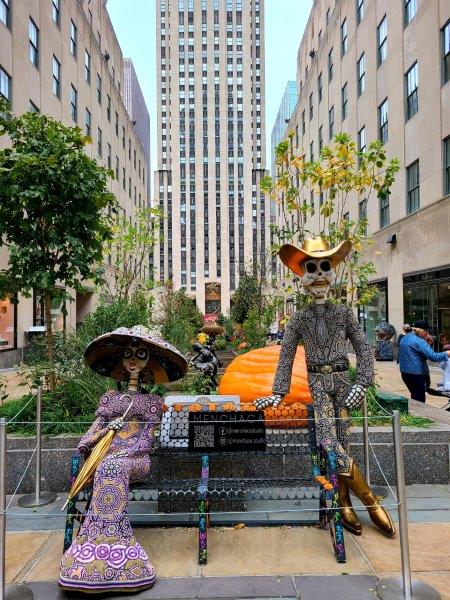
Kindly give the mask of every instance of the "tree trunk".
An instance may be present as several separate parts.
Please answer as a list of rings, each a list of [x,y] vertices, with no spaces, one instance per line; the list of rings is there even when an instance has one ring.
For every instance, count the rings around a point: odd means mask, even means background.
[[[50,368],[48,376],[49,389],[53,392],[56,386],[56,380],[54,368],[54,344],[52,327],[51,312],[51,306],[52,298],[48,293],[44,297],[44,305],[45,315],[46,333],[47,345],[48,359]]]

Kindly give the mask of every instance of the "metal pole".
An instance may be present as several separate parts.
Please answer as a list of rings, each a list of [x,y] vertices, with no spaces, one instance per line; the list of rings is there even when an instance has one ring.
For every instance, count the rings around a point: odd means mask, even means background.
[[[42,428],[42,386],[39,386],[37,390],[36,417],[36,455],[35,492],[21,497],[18,501],[18,505],[24,508],[33,508],[47,505],[55,501],[57,496],[52,492],[41,491],[41,478]]]
[[[376,592],[381,600],[440,600],[441,596],[434,588],[418,580],[411,580],[411,571],[408,532],[405,480],[400,419],[400,413],[396,409],[393,413],[393,439],[395,459],[399,528],[402,569],[402,579],[394,577],[379,581],[376,588]]]
[[[362,404],[363,426],[363,446],[364,456],[365,474],[365,478],[369,487],[370,487],[370,473],[369,450],[369,435],[368,416],[367,399],[365,395]]]
[[[6,586],[6,578],[5,574],[6,562],[6,502],[6,475],[7,453],[7,422],[5,418],[1,418],[0,421],[0,600],[32,600],[33,596],[31,591],[27,586],[15,584]]]
[[[393,438],[395,458],[396,476],[396,483],[398,506],[398,510],[402,572],[403,588],[404,598],[408,600],[412,599],[411,571],[407,519],[407,512],[405,482],[403,455],[402,444],[400,418],[400,414],[397,410],[393,412]]]

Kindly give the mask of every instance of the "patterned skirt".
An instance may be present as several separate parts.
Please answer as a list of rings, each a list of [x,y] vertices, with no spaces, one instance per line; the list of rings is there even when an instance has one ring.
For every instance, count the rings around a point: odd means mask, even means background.
[[[129,522],[127,510],[130,475],[135,471],[137,460],[132,458],[107,456],[98,467],[95,476],[91,503],[78,535],[62,558],[59,583],[63,589],[72,590],[89,593],[120,592],[132,592],[152,587],[156,578],[155,571],[146,554],[134,536]]]

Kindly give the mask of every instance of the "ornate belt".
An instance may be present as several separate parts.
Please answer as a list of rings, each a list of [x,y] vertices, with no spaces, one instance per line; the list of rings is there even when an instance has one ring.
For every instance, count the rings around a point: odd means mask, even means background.
[[[347,371],[349,367],[349,363],[333,363],[335,364],[313,365],[307,366],[307,372],[312,373],[331,374],[334,372],[340,372]]]

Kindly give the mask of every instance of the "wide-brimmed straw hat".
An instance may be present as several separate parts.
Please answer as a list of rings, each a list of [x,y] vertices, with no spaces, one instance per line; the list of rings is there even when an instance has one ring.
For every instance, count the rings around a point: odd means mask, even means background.
[[[352,246],[350,240],[345,240],[334,248],[330,248],[328,242],[321,236],[305,240],[300,248],[291,244],[284,244],[279,251],[279,255],[283,263],[291,270],[298,275],[302,276],[304,272],[302,264],[305,260],[310,258],[315,259],[329,259],[333,268],[343,261],[350,251]]]
[[[129,379],[129,374],[124,368],[122,363],[124,350],[132,342],[140,342],[149,348],[149,360],[144,370],[139,374],[142,382],[164,383],[177,380],[183,377],[187,370],[187,361],[179,351],[169,343],[151,334],[148,329],[140,324],[131,328],[121,327],[111,332],[101,335],[89,344],[85,352],[85,361],[90,368],[101,375],[120,381]]]

